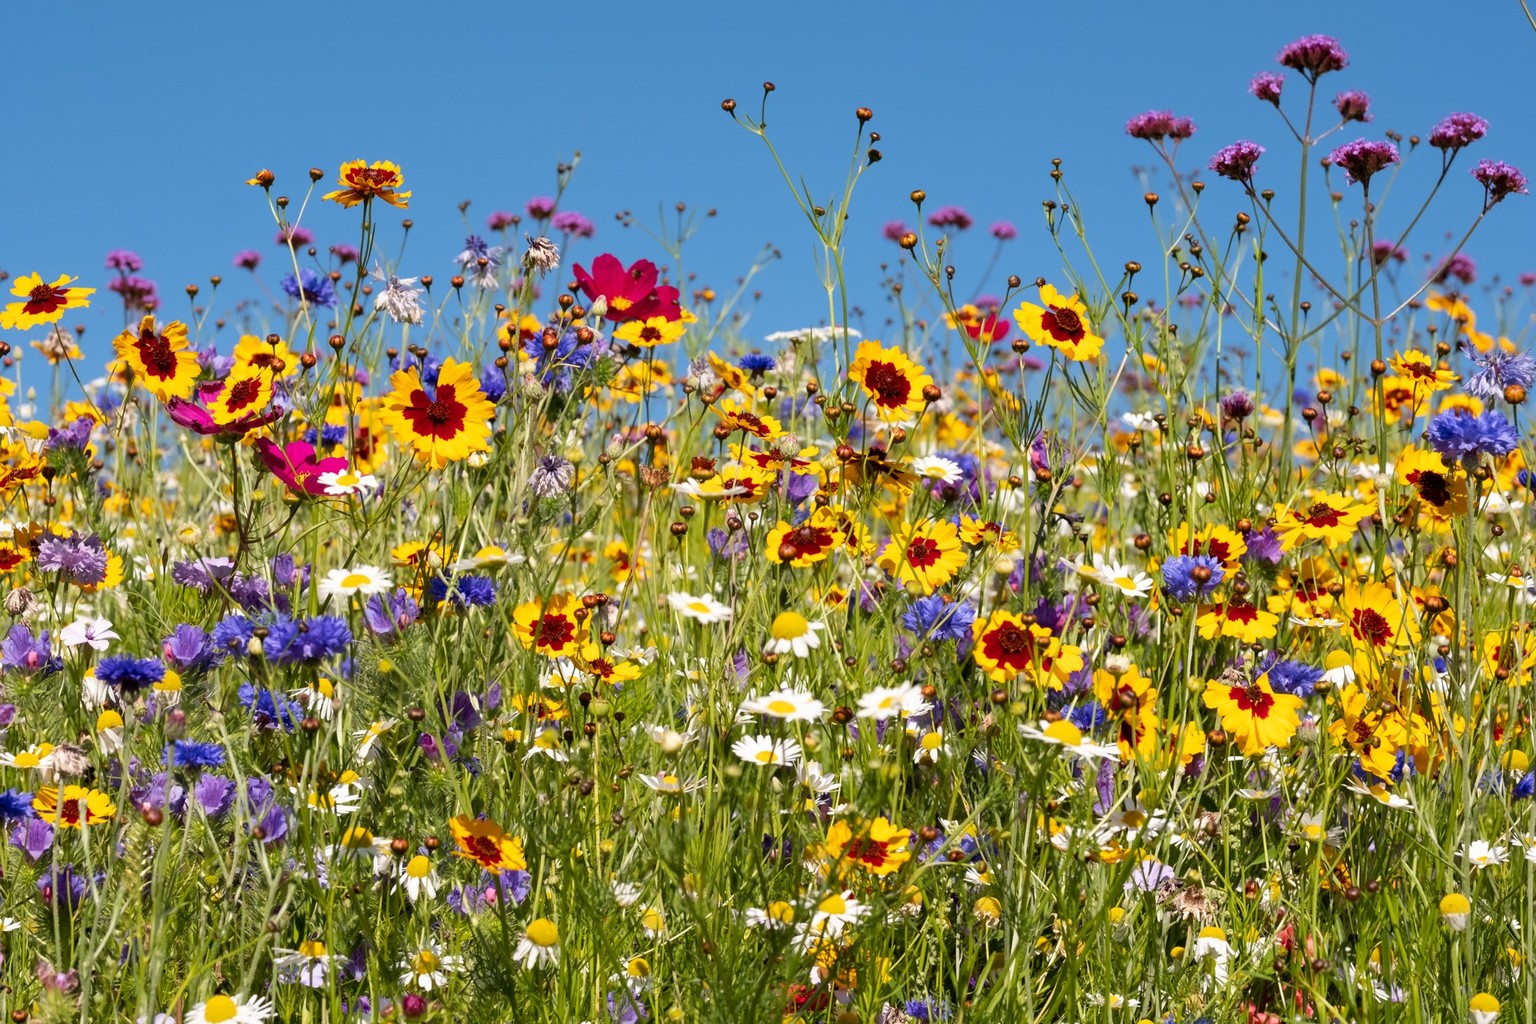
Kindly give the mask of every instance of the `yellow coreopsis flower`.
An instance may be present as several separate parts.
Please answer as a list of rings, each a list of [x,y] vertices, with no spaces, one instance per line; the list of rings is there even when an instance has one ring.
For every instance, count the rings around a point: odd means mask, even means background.
[[[0,328],[25,330],[39,325],[58,321],[66,310],[90,306],[87,296],[94,293],[94,288],[77,287],[71,284],[75,279],[65,274],[49,284],[38,273],[17,277],[10,293],[23,301],[10,303],[0,312]]]
[[[1204,694],[1204,703],[1220,715],[1223,728],[1229,733],[1243,754],[1250,756],[1261,754],[1269,747],[1286,747],[1298,727],[1301,698],[1274,692],[1265,674],[1248,685],[1236,685],[1219,680],[1208,681]]]
[[[464,459],[474,452],[489,451],[490,421],[495,417],[495,408],[481,390],[471,365],[448,358],[441,366],[433,393],[428,394],[416,368],[395,372],[391,378],[392,391],[386,398],[380,415],[400,443],[413,449],[418,459],[436,468]]]
[[[1087,308],[1078,295],[1064,296],[1048,283],[1040,286],[1041,304],[1022,302],[1013,315],[1020,329],[1038,345],[1055,348],[1072,361],[1089,361],[1097,358],[1104,344],[1103,338],[1093,333],[1092,326],[1087,317]]]
[[[397,191],[403,183],[403,175],[398,165],[388,161],[376,161],[370,165],[361,159],[344,163],[339,171],[338,184],[343,187],[322,196],[326,200],[335,201],[348,208],[372,199],[377,198],[398,208],[407,209],[411,191]]]

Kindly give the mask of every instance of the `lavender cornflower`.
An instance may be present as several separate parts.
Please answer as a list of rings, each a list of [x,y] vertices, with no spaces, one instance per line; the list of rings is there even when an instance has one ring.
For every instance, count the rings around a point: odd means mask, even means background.
[[[1372,116],[1369,112],[1370,98],[1365,92],[1355,90],[1338,93],[1333,102],[1335,107],[1344,122],[1356,121],[1367,122],[1372,121]]]
[[[256,270],[261,260],[261,254],[254,250],[241,250],[233,257],[233,265],[237,268],[252,271]]]
[[[36,556],[37,567],[45,571],[66,574],[75,584],[87,586],[98,585],[105,580],[108,566],[108,555],[100,538],[93,535],[62,537],[50,535],[39,544]]]
[[[307,303],[324,308],[333,308],[337,302],[334,286],[328,277],[309,267],[303,267],[296,278],[292,272],[286,275],[280,280],[280,285],[285,294],[295,299],[302,299]]]
[[[61,660],[52,653],[49,634],[46,630],[34,637],[29,627],[19,623],[12,626],[0,646],[0,670],[18,670],[26,675],[41,671],[45,676],[63,666]]]
[[[269,627],[269,633],[263,643],[264,654],[271,663],[282,665],[300,665],[313,666],[326,659],[343,653],[352,641],[351,631],[344,619],[336,616],[320,615],[300,621],[279,616]]]
[[[1009,241],[1017,238],[1018,230],[1012,222],[1006,221],[997,221],[990,226],[989,232],[992,237],[1000,242]]]
[[[383,594],[372,595],[364,605],[364,618],[370,630],[377,635],[384,635],[404,630],[416,621],[420,613],[419,605],[405,589],[397,589],[387,600]]]
[[[180,671],[199,671],[209,666],[216,659],[210,639],[202,629],[194,625],[184,623],[177,626],[173,632],[162,640],[162,658]]]
[[[123,273],[135,273],[143,268],[142,259],[135,253],[129,250],[113,250],[106,255],[105,268]]]
[[[203,774],[193,785],[192,794],[205,814],[210,818],[218,818],[228,812],[234,801],[235,783],[219,774]]]
[[[344,265],[358,261],[360,253],[357,247],[344,243],[339,243],[329,246],[329,253],[340,263]]]
[[[1151,110],[1131,118],[1126,124],[1126,133],[1135,138],[1156,142],[1169,137],[1177,142],[1189,138],[1196,130],[1193,122],[1188,118],[1175,116],[1171,111]]]
[[[1399,161],[1399,152],[1391,142],[1360,139],[1341,145],[1333,150],[1329,158],[1332,163],[1340,166],[1345,170],[1347,182],[1367,186],[1372,175]]]
[[[1250,82],[1249,89],[1250,94],[1261,101],[1270,103],[1278,108],[1284,83],[1284,77],[1277,73],[1265,71],[1256,74]]]
[[[592,221],[580,213],[573,211],[562,211],[552,216],[551,227],[565,235],[576,238],[591,238],[595,233],[595,226]]]
[[[1483,454],[1498,457],[1506,455],[1519,446],[1520,436],[1503,414],[1495,410],[1476,415],[1454,409],[1435,416],[1428,427],[1430,446],[1448,461],[1458,460],[1474,468]]]
[[[1485,210],[1509,195],[1518,194],[1528,194],[1527,179],[1518,169],[1502,161],[1483,159],[1469,172],[1485,188]]]
[[[483,290],[496,288],[498,283],[496,273],[502,263],[506,248],[499,246],[491,246],[477,235],[469,235],[465,241],[463,250],[453,259],[463,273],[469,274],[476,287]]]
[[[1264,147],[1247,140],[1240,140],[1220,149],[1210,160],[1208,168],[1223,177],[1246,184],[1251,182],[1255,163],[1264,152]]]
[[[1302,37],[1284,47],[1277,56],[1277,62],[1300,73],[1313,82],[1323,74],[1344,69],[1348,64],[1348,56],[1336,39],[1326,35],[1315,34]]]
[[[1220,407],[1227,418],[1240,423],[1255,411],[1255,404],[1253,398],[1244,390],[1235,390],[1220,399]]]
[[[1536,359],[1523,353],[1508,353],[1495,350],[1486,354],[1473,354],[1472,359],[1480,368],[1463,382],[1463,388],[1470,395],[1483,399],[1495,399],[1503,396],[1507,388],[1512,386],[1528,390],[1536,378]]]
[[[1216,589],[1225,577],[1225,569],[1220,560],[1211,555],[1178,555],[1165,561],[1162,567],[1162,575],[1169,594],[1179,601],[1186,603],[1208,594]]]
[[[555,498],[568,491],[574,480],[575,468],[570,461],[559,455],[546,454],[540,457],[528,480],[528,485],[535,495],[542,498]]]
[[[1488,123],[1482,118],[1472,113],[1453,113],[1438,123],[1432,130],[1429,137],[1429,145],[1450,152],[1454,152],[1484,137],[1488,128]]]

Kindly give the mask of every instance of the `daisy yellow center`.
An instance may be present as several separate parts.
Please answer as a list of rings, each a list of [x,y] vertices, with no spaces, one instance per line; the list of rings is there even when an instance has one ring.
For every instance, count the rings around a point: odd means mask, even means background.
[[[204,1004],[203,1013],[203,1019],[211,1024],[219,1024],[237,1019],[239,1007],[230,997],[223,995],[215,995]]]
[[[847,904],[845,898],[840,894],[835,893],[823,899],[818,905],[818,911],[833,916],[844,914],[847,910]]]
[[[327,955],[327,948],[323,942],[316,940],[307,940],[299,945],[298,952],[306,957],[319,958]]]
[[[788,924],[793,922],[795,916],[794,907],[786,901],[775,901],[767,907],[767,916],[772,920]]]
[[[766,748],[757,752],[754,756],[757,761],[764,764],[771,763],[774,759],[774,750],[771,748]]]
[[[336,480],[337,484],[344,486],[354,486],[358,484],[361,478],[355,474],[351,473],[343,473],[338,476]]]
[[[341,845],[351,848],[365,848],[372,845],[374,837],[370,830],[360,827],[352,827],[345,832],[341,841]]]
[[[405,871],[407,875],[413,878],[422,879],[428,877],[433,869],[430,860],[422,855],[417,855],[408,862]]]
[[[706,614],[711,611],[710,606],[703,602],[695,600],[688,603],[688,607],[691,611],[702,614]]]
[[[921,746],[926,750],[932,751],[941,747],[943,742],[942,736],[934,731],[923,735],[921,742]]]
[[[552,947],[558,944],[559,940],[558,928],[554,922],[545,918],[539,918],[531,921],[526,930],[526,938],[535,945],[544,948]]]
[[[775,639],[784,640],[792,640],[803,636],[808,632],[810,627],[808,621],[798,613],[787,611],[779,614],[772,623],[771,634]]]
[[[794,713],[797,709],[795,704],[791,701],[779,699],[768,702],[767,707],[769,711],[777,715],[788,715]]]
[[[370,577],[361,573],[354,572],[346,575],[342,580],[340,585],[345,588],[352,588],[364,586],[370,582]]]
[[[940,464],[932,464],[924,468],[924,475],[933,479],[943,479],[947,474],[947,467]]]
[[[1044,731],[1045,737],[1068,746],[1078,746],[1082,741],[1083,737],[1081,731],[1069,721],[1061,720],[1051,723]]]
[[[431,950],[420,950],[412,960],[412,968],[415,973],[423,975],[433,973],[441,967],[441,958]]]

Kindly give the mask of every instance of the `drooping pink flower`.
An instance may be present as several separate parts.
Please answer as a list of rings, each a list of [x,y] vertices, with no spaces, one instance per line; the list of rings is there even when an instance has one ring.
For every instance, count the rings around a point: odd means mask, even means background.
[[[314,495],[323,494],[325,487],[318,479],[321,474],[345,471],[348,461],[342,457],[329,457],[317,460],[314,446],[304,441],[293,441],[282,447],[265,437],[253,442],[256,453],[268,470],[291,490],[297,493]]]
[[[222,381],[201,385],[196,389],[193,401],[176,397],[165,403],[166,410],[175,423],[204,436],[242,436],[252,430],[272,422],[284,415],[284,410],[275,406],[245,417],[231,424],[218,425],[206,407],[218,398],[224,387]]]

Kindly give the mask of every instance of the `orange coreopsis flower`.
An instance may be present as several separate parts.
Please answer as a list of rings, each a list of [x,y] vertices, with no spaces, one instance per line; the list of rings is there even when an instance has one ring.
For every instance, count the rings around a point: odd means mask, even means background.
[[[920,413],[927,403],[922,391],[934,382],[922,367],[914,363],[896,348],[885,348],[875,341],[865,341],[860,344],[849,372],[849,379],[860,386],[873,403],[875,413],[883,420],[906,420]]]
[[[967,556],[960,541],[957,526],[946,520],[928,520],[906,526],[895,533],[876,562],[900,582],[928,594],[949,581],[965,563]]]
[[[324,195],[322,199],[335,201],[348,208],[375,198],[399,208],[407,208],[411,191],[397,191],[403,183],[403,174],[396,164],[386,161],[376,161],[370,165],[361,159],[344,163],[339,172],[338,183],[342,188]]]
[[[451,832],[458,846],[456,855],[479,863],[485,870],[495,873],[510,870],[527,870],[521,837],[506,835],[494,821],[473,819],[465,815],[459,815],[450,821]]]
[[[1021,330],[1038,345],[1055,348],[1072,361],[1088,361],[1097,357],[1103,346],[1103,338],[1094,334],[1087,318],[1087,307],[1077,295],[1063,296],[1050,284],[1040,285],[1040,305],[1022,302],[1013,315]]]
[[[0,313],[0,328],[26,330],[39,325],[58,321],[67,309],[89,307],[88,298],[96,289],[71,286],[74,278],[65,275],[48,284],[39,273],[17,277],[10,293],[23,301],[10,303]]]
[[[478,451],[489,451],[490,421],[495,417],[495,406],[485,397],[470,365],[449,358],[442,364],[434,390],[429,395],[415,368],[395,372],[391,378],[392,392],[387,396],[380,415],[390,427],[397,441],[413,449],[418,459],[436,468],[461,460]]]
[[[118,356],[147,389],[163,402],[176,398],[187,398],[192,395],[200,369],[196,353],[189,349],[186,328],[181,321],[171,321],[158,331],[154,315],[150,314],[143,318],[137,328],[126,329],[113,340],[114,348]]]
[[[1261,754],[1269,747],[1286,747],[1298,727],[1301,698],[1292,695],[1277,693],[1270,687],[1267,676],[1261,676],[1245,687],[1218,680],[1208,681],[1204,694],[1204,703],[1219,714],[1223,727],[1238,744],[1242,753],[1251,756]]]

